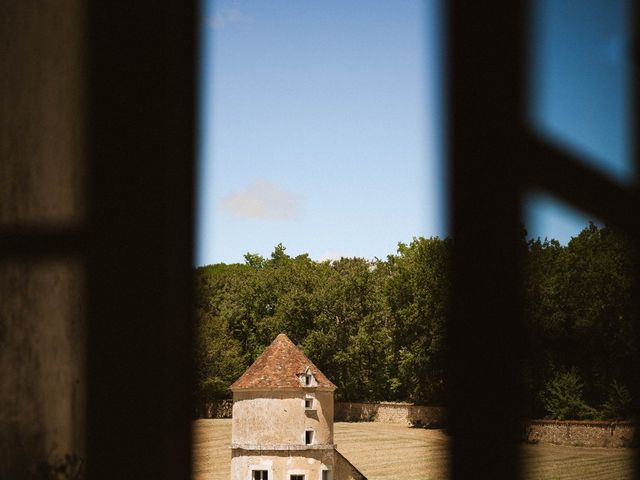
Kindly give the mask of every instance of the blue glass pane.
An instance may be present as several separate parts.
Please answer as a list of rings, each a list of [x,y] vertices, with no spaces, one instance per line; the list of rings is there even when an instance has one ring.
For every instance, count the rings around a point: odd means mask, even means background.
[[[587,163],[621,181],[631,181],[634,173],[629,156],[630,129],[628,120],[630,114],[629,19],[630,5],[628,0],[588,0],[582,1],[556,0],[539,0],[534,4],[532,38],[532,84],[530,114],[534,127],[539,134],[572,151]]]
[[[602,227],[602,221],[588,216],[583,212],[577,210],[547,194],[536,192],[525,195],[524,206],[525,225],[528,239],[539,239],[558,240],[561,244],[566,245],[570,239],[576,236],[591,222]]]

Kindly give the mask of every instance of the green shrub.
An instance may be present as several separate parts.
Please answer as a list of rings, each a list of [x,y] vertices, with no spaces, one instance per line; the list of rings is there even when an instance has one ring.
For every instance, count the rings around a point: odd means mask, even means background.
[[[631,394],[628,388],[624,385],[614,380],[609,387],[609,392],[607,401],[602,406],[601,411],[601,415],[604,419],[611,420],[621,420],[630,418],[632,415],[632,411],[633,407]]]
[[[583,384],[578,373],[573,369],[556,373],[554,377],[546,383],[542,395],[542,402],[547,414],[547,418],[559,420],[594,419],[598,418],[598,414],[597,410],[589,406],[583,399]]]

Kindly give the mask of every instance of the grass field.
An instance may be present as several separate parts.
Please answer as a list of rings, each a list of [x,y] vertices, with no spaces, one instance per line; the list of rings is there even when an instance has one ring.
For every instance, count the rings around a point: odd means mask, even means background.
[[[443,431],[411,428],[400,425],[377,423],[352,423],[336,422],[334,438],[340,451],[371,480],[401,480],[445,479],[446,475],[448,438]],[[526,462],[527,480],[579,480],[607,479],[624,480],[632,478],[632,458],[635,452],[630,449],[613,449],[569,447],[539,444],[535,445],[523,445],[523,454]],[[230,472],[230,445],[231,420],[199,420],[194,423],[194,480],[228,480]]]

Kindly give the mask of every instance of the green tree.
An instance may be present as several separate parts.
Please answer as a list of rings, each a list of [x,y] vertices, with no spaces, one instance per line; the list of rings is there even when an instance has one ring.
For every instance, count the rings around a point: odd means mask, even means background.
[[[246,362],[241,350],[240,343],[231,336],[226,321],[221,317],[199,310],[198,315],[195,355],[196,365],[196,383],[197,387],[196,396],[198,400],[203,401],[229,397],[230,393],[228,389],[229,385],[239,377],[244,370]]]
[[[633,399],[629,389],[624,385],[614,380],[610,385],[609,389],[608,398],[602,406],[600,416],[605,419],[610,420],[623,420],[630,419],[633,414]]]
[[[575,369],[559,372],[553,378],[548,381],[542,394],[542,400],[546,410],[548,418],[559,420],[574,419],[592,419],[597,418],[597,411],[588,405],[583,398],[583,383]]]
[[[624,237],[609,227],[600,228],[592,223],[564,247],[555,241],[529,241],[526,262],[525,313],[529,348],[525,370],[530,402],[528,411],[533,416],[548,413],[541,401],[540,393],[546,389],[545,380],[575,367],[580,373],[584,400],[590,406],[603,404],[608,399],[611,383],[617,379],[624,384],[633,380],[634,337],[633,332],[634,304],[632,292],[633,262],[634,249]]]
[[[339,387],[336,398],[346,400],[399,400],[426,403],[446,403],[445,359],[449,349],[444,329],[449,313],[451,282],[451,239],[415,238],[409,244],[399,243],[397,252],[384,260],[355,258],[317,262],[305,254],[291,257],[280,243],[268,258],[247,252],[244,264],[212,265],[196,269],[196,305],[198,312],[198,396],[207,397],[225,395],[225,389],[264,349],[278,333],[285,332]],[[624,416],[631,397],[624,385],[634,384],[634,341],[633,249],[628,240],[612,229],[591,224],[565,246],[552,239],[523,241],[525,279],[524,288],[526,333],[529,340],[524,370],[529,414],[584,418],[595,415],[593,407],[599,405],[601,416]]]
[[[309,334],[303,343],[303,349],[338,386],[337,398],[345,400],[379,400],[387,398],[387,367],[386,362],[390,345],[390,339],[381,311],[381,296],[383,279],[378,268],[379,263],[359,258],[343,258],[337,261],[316,263],[321,280],[315,293],[314,300],[316,314]]]
[[[445,332],[445,323],[448,315],[451,285],[450,265],[451,247],[450,241],[436,238],[417,238],[407,245],[400,242],[397,255],[388,257],[390,276],[387,283],[386,296],[390,317],[390,326],[392,338],[392,355],[390,359],[391,383],[398,399],[404,399],[419,403],[439,403],[445,401],[445,360],[447,352],[447,342]]]

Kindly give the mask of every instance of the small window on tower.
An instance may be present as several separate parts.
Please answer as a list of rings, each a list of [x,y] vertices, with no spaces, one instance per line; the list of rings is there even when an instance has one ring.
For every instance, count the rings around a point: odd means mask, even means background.
[[[305,433],[305,444],[307,445],[311,445],[313,442],[313,434],[314,434],[313,430],[306,430]]]
[[[312,410],[313,408],[313,398],[305,398],[305,409],[308,410]]]
[[[268,477],[268,471],[264,470],[254,470],[252,480],[269,480]]]
[[[310,386],[312,382],[312,375],[309,373],[308,372],[305,376],[305,384],[306,386]]]
[[[305,480],[305,475],[299,475],[295,474],[297,475],[290,475],[290,480]]]

